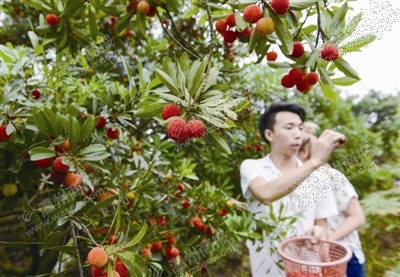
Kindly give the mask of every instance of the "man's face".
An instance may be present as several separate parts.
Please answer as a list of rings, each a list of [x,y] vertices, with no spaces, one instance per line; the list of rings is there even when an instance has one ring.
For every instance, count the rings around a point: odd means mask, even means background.
[[[297,114],[285,111],[277,113],[275,118],[274,131],[266,130],[266,135],[271,144],[271,148],[286,155],[290,156],[296,154],[300,147],[303,140],[303,123],[300,118]]]

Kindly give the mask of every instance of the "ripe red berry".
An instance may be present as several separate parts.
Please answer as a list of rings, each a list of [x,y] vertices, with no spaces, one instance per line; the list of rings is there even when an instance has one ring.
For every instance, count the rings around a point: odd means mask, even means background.
[[[147,14],[148,17],[154,17],[156,14],[156,9],[157,8],[150,6],[149,10]]]
[[[339,50],[336,46],[332,45],[325,45],[322,50],[321,53],[322,60],[323,59],[327,61],[332,61],[336,60],[339,56]]]
[[[288,11],[289,7],[289,0],[271,0],[270,6],[271,4],[271,6],[275,11],[278,15],[282,15],[286,13]]]
[[[116,244],[118,240],[118,237],[115,235],[111,235],[108,240],[110,245]]]
[[[106,251],[102,248],[98,247],[94,247],[96,248],[91,249],[87,257],[87,262],[91,265],[101,268],[107,264],[108,260],[108,255]]]
[[[78,186],[82,184],[82,178],[80,174],[75,172],[71,172],[67,173],[64,179],[64,182],[65,186],[69,187],[73,187]]]
[[[311,73],[307,73],[304,78],[305,82],[310,85],[315,85],[319,80],[319,75],[315,72],[309,72]]]
[[[200,205],[196,207],[196,210],[199,212],[203,212],[207,209],[203,206]]]
[[[191,204],[190,201],[187,200],[187,201],[182,202],[181,205],[183,208],[189,208]]]
[[[180,254],[179,250],[175,247],[172,247],[169,252],[171,258],[173,258],[179,255]]]
[[[291,55],[289,56],[293,58],[298,58],[302,56],[304,52],[304,46],[301,44],[302,43],[297,41],[293,43],[293,51]]]
[[[160,251],[162,248],[162,242],[160,241],[158,242],[156,242],[152,244],[152,250],[156,251]]]
[[[7,127],[6,125],[1,125],[0,128],[0,142],[5,142],[10,140],[10,135],[8,135],[6,131]]]
[[[221,208],[217,210],[218,215],[223,216],[227,215],[228,212],[225,208]]]
[[[118,139],[120,134],[120,130],[117,128],[114,129],[111,127],[107,129],[107,136],[111,139]]]
[[[126,7],[127,12],[129,12],[133,11],[133,13],[135,13],[137,8],[138,3],[136,0],[132,2]]]
[[[137,6],[138,11],[143,14],[147,14],[148,13],[150,9],[150,5],[145,1],[140,1]]]
[[[187,123],[187,125],[188,133],[190,137],[200,138],[201,137],[205,134],[205,127],[204,123],[200,120],[192,120]]]
[[[102,275],[102,268],[99,268],[95,266],[91,266],[91,273],[92,277],[101,277]]]
[[[41,95],[41,91],[37,89],[36,89],[32,91],[31,94],[32,96],[35,100],[40,99]]]
[[[203,231],[205,227],[203,223],[199,223],[194,226],[196,226],[196,230],[197,228],[199,231]]]
[[[142,251],[141,255],[144,257],[148,257],[152,255],[150,254],[152,254],[150,249],[146,248],[145,247]]]
[[[44,168],[49,167],[52,163],[52,158],[45,158],[47,159],[43,159],[34,161],[35,165],[40,168]]]
[[[304,78],[302,78],[298,83],[297,81],[296,86],[297,90],[298,90],[303,93],[307,93],[311,88],[311,85],[310,85],[306,82]]]
[[[59,20],[57,16],[54,14],[49,14],[46,16],[46,20],[47,24],[52,25],[50,26],[54,26],[57,25]]]
[[[235,15],[236,14],[233,13],[229,14],[226,18],[226,22],[229,27],[234,27],[236,25],[235,20]]]
[[[297,83],[304,78],[303,77],[304,74],[302,70],[297,68],[294,68],[290,70],[288,74],[291,79],[296,83]]]
[[[222,34],[227,30],[227,21],[224,19],[220,19],[216,22],[215,26],[217,31],[218,32]]]
[[[248,42],[250,39],[253,29],[253,28],[246,27],[243,31],[238,33],[238,38],[240,42]]]
[[[234,41],[235,41],[237,37],[237,33],[235,31],[231,31],[230,30],[226,31],[222,34],[224,39],[224,43],[226,44],[230,43],[234,43]]]
[[[200,217],[196,216],[192,218],[191,223],[195,225],[196,226],[202,224],[203,224],[203,223]]]
[[[167,217],[163,216],[159,218],[158,219],[158,224],[161,225],[161,226],[166,224],[167,222],[166,218]]]
[[[115,269],[115,271],[119,273],[120,277],[129,277],[129,273],[127,268],[123,262],[122,261],[118,261],[116,264]],[[115,277],[115,275],[113,276]]]
[[[177,244],[175,243],[177,242],[176,237],[172,236],[171,236],[167,238],[169,239],[168,240],[171,245]]]
[[[183,191],[185,188],[184,184],[180,183],[177,185],[177,190]]]
[[[133,35],[133,32],[129,30],[129,31],[124,32],[123,36],[126,38],[128,38]]]
[[[286,88],[291,88],[295,85],[295,81],[287,74],[283,76],[281,80],[281,85]]]
[[[214,233],[213,232],[211,227],[207,227],[205,231],[206,235],[210,236]]]
[[[179,106],[175,104],[168,104],[164,106],[162,112],[162,118],[165,120],[171,117],[175,116],[179,116],[181,112],[181,110]]]
[[[180,118],[172,121],[168,124],[167,129],[167,135],[172,139],[175,141],[179,142],[183,142],[187,139],[189,135],[186,121]]]
[[[246,7],[243,12],[243,19],[248,22],[251,23],[256,23],[262,16],[262,11],[260,7],[254,4],[253,4]]]
[[[268,53],[267,51],[266,57],[268,61],[274,61],[276,60],[278,55],[276,51],[269,51]]]
[[[65,172],[59,172],[57,171],[53,168],[51,175],[51,180],[55,183],[59,184],[63,183],[65,178],[66,174]]]
[[[53,166],[56,171],[61,172],[66,172],[69,168],[69,166],[64,164],[62,161],[63,157],[61,156],[60,156],[55,159],[54,164]]]
[[[106,118],[103,116],[97,116],[96,119],[97,123],[95,127],[99,129],[104,127],[106,124]]]

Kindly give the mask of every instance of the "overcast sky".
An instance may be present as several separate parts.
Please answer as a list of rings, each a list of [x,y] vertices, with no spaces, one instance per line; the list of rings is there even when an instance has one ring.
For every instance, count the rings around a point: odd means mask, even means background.
[[[358,73],[362,80],[355,84],[349,87],[343,87],[346,92],[350,94],[365,94],[368,90],[373,89],[380,91],[386,94],[390,93],[394,93],[400,89],[400,38],[399,21],[400,17],[399,6],[399,0],[359,0],[356,2],[349,2],[350,7],[354,7],[354,11],[350,11],[347,15],[347,21],[360,12],[364,14],[359,26],[361,32],[353,35],[354,38],[369,33],[377,35],[377,39],[359,52],[348,53],[344,57]]]

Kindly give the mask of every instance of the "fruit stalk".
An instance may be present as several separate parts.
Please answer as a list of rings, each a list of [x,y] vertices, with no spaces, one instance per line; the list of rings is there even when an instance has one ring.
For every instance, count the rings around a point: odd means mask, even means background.
[[[77,260],[78,266],[80,277],[84,277],[83,272],[82,266],[81,263],[81,259],[78,244],[77,237],[75,231],[75,227],[73,223],[71,221],[71,233],[73,237],[74,243],[76,248]]]

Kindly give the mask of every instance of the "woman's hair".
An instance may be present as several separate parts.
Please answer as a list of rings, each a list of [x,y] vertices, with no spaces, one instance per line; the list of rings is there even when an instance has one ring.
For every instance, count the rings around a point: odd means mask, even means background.
[[[315,123],[311,121],[306,121],[305,123],[304,121],[303,127],[304,125],[304,129],[307,133],[308,129],[312,135],[317,136],[319,132],[320,129],[318,125]]]
[[[299,149],[299,154],[308,151],[307,155],[308,156],[304,157],[306,161],[307,160],[310,159],[311,155],[311,143],[310,138],[308,138],[304,140],[301,145]]]

